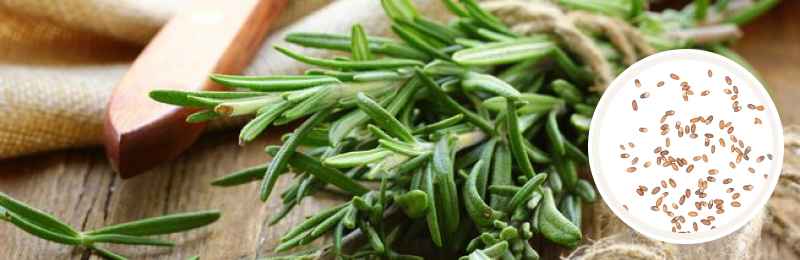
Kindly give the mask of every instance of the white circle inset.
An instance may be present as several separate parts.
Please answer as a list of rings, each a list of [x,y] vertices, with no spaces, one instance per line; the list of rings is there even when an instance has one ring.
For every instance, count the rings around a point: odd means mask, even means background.
[[[752,74],[731,60],[713,53],[696,50],[674,50],[656,54],[637,62],[617,77],[601,98],[592,120],[588,144],[590,165],[597,188],[613,212],[632,228],[646,236],[670,243],[689,244],[711,241],[736,231],[753,218],[762,208],[776,186],[783,159],[783,132],[776,108],[765,89]],[[690,194],[681,205],[680,200],[688,188]],[[648,188],[640,196],[637,191],[640,185]],[[707,183],[707,189],[699,191],[700,181]],[[661,122],[667,111],[675,111],[674,115],[669,115]],[[674,161],[677,166],[665,165],[665,161]],[[719,209],[714,200],[723,200]],[[671,220],[683,216],[684,222]],[[727,85],[726,76],[731,79],[732,85]],[[664,212],[664,204],[673,217]],[[745,185],[752,185],[752,190],[745,190]],[[662,203],[654,210],[659,197]],[[676,187],[672,187],[670,180],[675,181]],[[658,158],[666,158],[659,165]],[[701,200],[698,193],[706,193]],[[694,202],[706,204],[701,207]],[[756,162],[763,155],[763,161]],[[638,79],[640,87],[635,86]],[[693,223],[697,223],[697,232]]]

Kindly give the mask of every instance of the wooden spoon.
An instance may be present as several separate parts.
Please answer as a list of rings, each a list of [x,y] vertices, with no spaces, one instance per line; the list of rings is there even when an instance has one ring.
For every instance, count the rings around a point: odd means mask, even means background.
[[[223,88],[208,81],[208,75],[213,73],[228,74],[241,73],[286,5],[287,0],[236,0],[230,1],[208,0],[193,0],[173,17],[142,52],[119,83],[111,97],[104,126],[106,152],[113,168],[124,178],[132,177],[173,159],[194,142],[206,124],[190,124],[185,122],[186,116],[197,111],[159,103],[150,99],[148,93],[155,89],[171,89],[191,91],[216,90]]]

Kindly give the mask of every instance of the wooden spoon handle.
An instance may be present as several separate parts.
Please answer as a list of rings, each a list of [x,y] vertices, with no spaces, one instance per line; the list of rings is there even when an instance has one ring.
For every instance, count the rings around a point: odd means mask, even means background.
[[[208,81],[208,75],[213,73],[228,74],[241,73],[260,46],[263,39],[286,5],[287,0],[194,0],[173,17],[142,52],[121,80],[111,96],[104,125],[106,153],[114,169],[124,178],[132,177],[174,158],[194,142],[206,124],[190,124],[185,122],[186,116],[197,111],[159,103],[150,99],[148,93],[155,89],[171,89],[191,91],[216,90],[223,88]]]

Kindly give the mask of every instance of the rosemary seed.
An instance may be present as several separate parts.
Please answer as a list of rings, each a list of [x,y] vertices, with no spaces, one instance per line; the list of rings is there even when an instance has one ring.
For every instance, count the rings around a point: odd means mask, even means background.
[[[751,191],[754,187],[751,185],[746,185],[742,188],[747,191]]]
[[[728,76],[726,76],[725,79],[726,82],[729,86],[732,85],[732,81],[730,77]]]
[[[680,79],[679,76],[673,73],[674,74],[670,74],[670,78],[675,79],[673,80],[678,80]]]
[[[635,79],[635,85],[637,88],[641,87],[641,84],[639,80],[637,79]]]
[[[737,199],[741,196],[740,195],[739,193],[736,193],[732,195],[732,199],[736,200]]]
[[[632,106],[634,111],[638,111],[638,106],[636,100],[633,100],[632,102]]]

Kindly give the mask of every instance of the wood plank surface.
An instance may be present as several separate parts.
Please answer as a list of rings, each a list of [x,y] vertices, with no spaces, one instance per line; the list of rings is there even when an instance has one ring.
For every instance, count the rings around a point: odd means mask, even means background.
[[[258,201],[258,184],[253,184],[230,188],[217,188],[209,185],[212,179],[238,169],[269,161],[263,150],[264,146],[277,143],[277,134],[270,135],[244,147],[238,147],[236,130],[206,135],[185,153],[171,163],[138,177],[124,181],[114,174],[100,148],[66,150],[22,158],[0,161],[0,190],[55,215],[80,229],[90,229],[131,220],[168,214],[209,209],[219,209],[224,213],[219,222],[209,227],[183,234],[169,236],[179,244],[173,248],[118,246],[113,249],[133,259],[154,259],[177,260],[200,254],[206,259],[252,259],[271,255],[278,237],[305,217],[336,204],[335,196],[306,200],[282,222],[272,228],[266,225],[268,219],[278,211],[279,200],[273,200],[265,205]],[[800,123],[800,91],[795,84],[800,80],[800,17],[794,13],[800,9],[800,1],[785,1],[769,14],[745,27],[745,37],[735,48],[750,61],[772,88],[773,99],[778,107],[784,125]],[[73,247],[47,242],[29,235],[6,223],[0,223],[0,259],[99,259]],[[776,238],[764,233],[761,246],[767,252],[766,259],[798,259],[797,255]],[[277,185],[278,189],[288,183],[289,179],[283,177]]]

